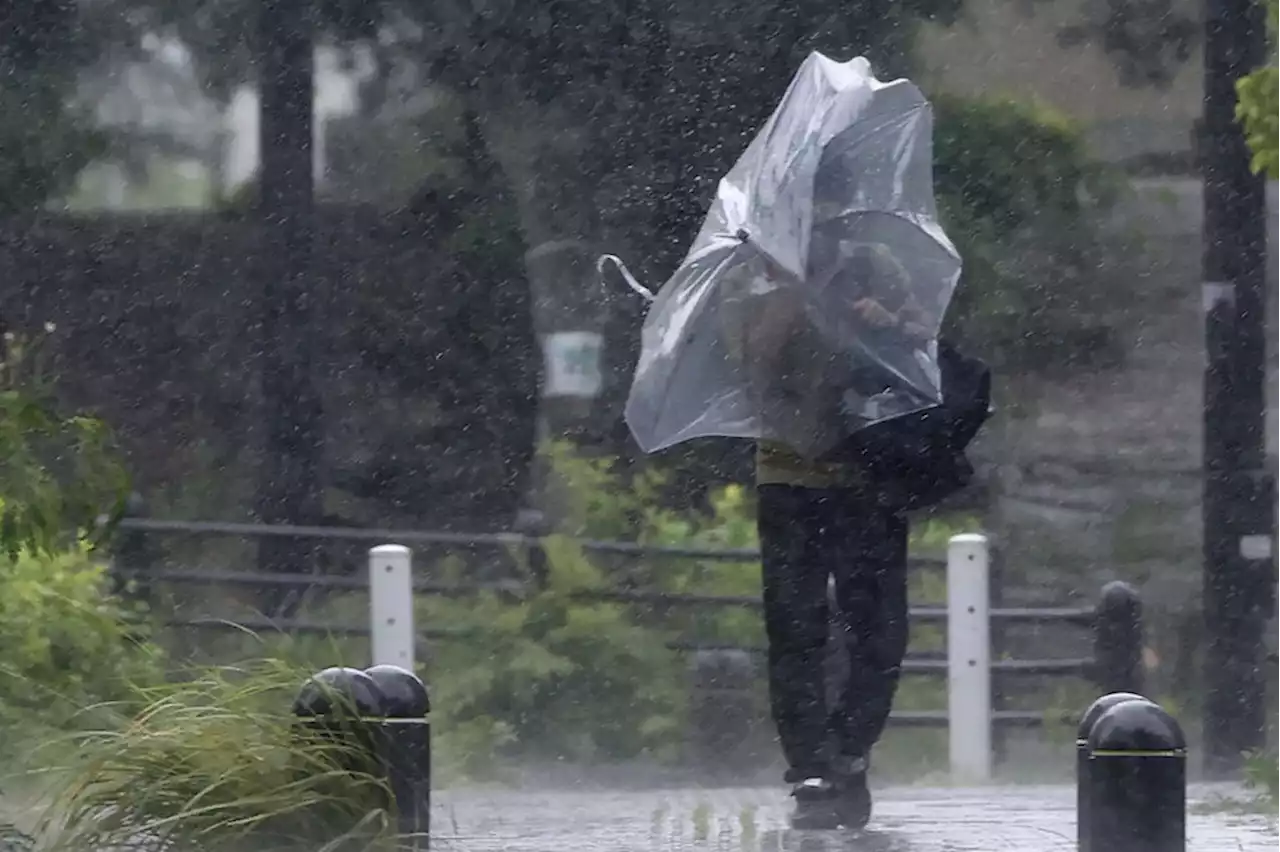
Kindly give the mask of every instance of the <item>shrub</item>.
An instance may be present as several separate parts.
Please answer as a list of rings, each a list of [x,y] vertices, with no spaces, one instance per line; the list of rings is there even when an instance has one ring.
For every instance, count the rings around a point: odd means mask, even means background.
[[[760,563],[716,559],[658,558],[635,559],[603,554],[586,554],[570,541],[557,539],[548,551],[553,588],[520,605],[491,598],[472,610],[454,603],[436,603],[430,623],[473,628],[497,645],[462,646],[464,642],[443,642],[430,674],[439,698],[443,737],[460,749],[469,770],[492,770],[496,756],[524,753],[520,743],[540,738],[542,755],[630,757],[645,753],[670,758],[680,753],[687,703],[686,661],[662,649],[671,640],[763,645],[763,623],[756,608],[671,608],[587,604],[573,598],[571,590],[623,585],[653,590],[759,599]],[[560,485],[565,527],[575,535],[609,540],[629,532],[644,544],[723,549],[756,548],[754,491],[736,484],[711,490],[707,512],[677,512],[659,503],[666,475],[654,467],[638,472],[630,488],[609,458],[585,458],[566,444],[552,444],[543,449]],[[974,526],[972,517],[929,519],[914,526],[912,547],[915,555],[941,555],[951,534]],[[912,678],[902,688],[901,705],[913,709],[943,709],[943,691],[939,682]],[[549,652],[545,623],[590,625],[596,643]],[[909,761],[913,770],[938,762],[937,737],[923,744],[917,731],[909,742],[897,743],[888,759]],[[941,603],[942,574],[923,570],[911,576],[914,603]],[[913,650],[941,650],[941,631],[920,625],[913,630]],[[634,734],[621,739],[603,731],[619,720]],[[758,692],[764,719],[764,683]]]
[[[70,724],[88,705],[128,697],[134,684],[150,682],[159,676],[160,660],[130,608],[108,592],[103,566],[94,560],[86,547],[81,547],[47,556],[34,556],[24,551],[12,562],[0,557],[0,646],[5,650],[0,662],[0,711],[8,724],[22,723],[52,726]]]
[[[1118,176],[1091,155],[1080,127],[1041,105],[993,97],[970,99],[941,94],[933,98],[936,117],[934,175],[939,204],[945,224],[964,260],[963,280],[948,320],[955,334],[997,362],[1031,366],[1068,365],[1106,351],[1117,357],[1111,319],[1126,307],[1131,292],[1124,286],[1133,277],[1123,260],[1133,255],[1130,246],[1111,234],[1110,213],[1120,190]]]
[[[670,475],[658,466],[647,467],[627,480],[610,459],[580,456],[567,442],[550,443],[543,451],[561,485],[565,529],[573,535],[589,538],[631,537],[645,545],[718,549],[754,549],[758,547],[754,489],[733,483],[710,490],[705,511],[666,509],[660,499]],[[595,555],[593,559],[613,580],[641,588],[712,595],[758,597],[760,590],[759,562],[684,558],[608,559]],[[911,553],[915,556],[942,557],[950,535],[977,527],[976,517],[964,514],[953,516],[933,516],[912,520]],[[724,610],[715,615],[702,614],[697,617],[706,638],[750,644],[762,641],[760,617],[752,611]],[[916,580],[918,594],[929,580],[920,575]]]
[[[1274,750],[1269,752],[1255,752],[1248,755],[1245,762],[1244,773],[1246,786],[1254,792],[1260,803],[1269,806],[1273,813],[1280,800],[1280,768],[1278,768],[1277,756]]]
[[[112,435],[103,423],[93,418],[59,410],[46,347],[55,327],[48,323],[43,334],[31,335],[6,331],[0,339],[0,558],[17,559],[19,552],[53,552],[66,543],[69,531],[96,538],[108,531],[96,521],[105,510],[121,511],[127,489],[127,478],[116,453]]]
[[[1271,64],[1255,70],[1238,81],[1236,85],[1238,98],[1236,115],[1243,127],[1251,154],[1251,169],[1273,180],[1280,176],[1280,151],[1277,146],[1277,139],[1280,132],[1280,115],[1276,109],[1280,98],[1280,70],[1276,68],[1274,51],[1278,29],[1279,4],[1274,0],[1258,0],[1265,3],[1270,43],[1273,49]]]
[[[582,554],[576,544],[564,539],[548,540],[550,574],[546,586],[523,599],[504,599],[490,593],[468,600],[428,599],[419,606],[424,624],[458,634],[458,638],[439,642],[428,666],[445,770],[470,775],[491,775],[501,759],[566,760],[585,763],[649,756],[659,760],[672,757],[683,709],[683,686],[675,655],[666,649],[664,633],[639,626],[624,605],[578,601],[573,593],[604,586],[604,576]]]

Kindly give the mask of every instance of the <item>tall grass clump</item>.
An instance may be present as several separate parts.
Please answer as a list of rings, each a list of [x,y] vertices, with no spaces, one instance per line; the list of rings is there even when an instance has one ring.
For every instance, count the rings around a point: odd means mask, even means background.
[[[71,735],[73,748],[57,751],[76,754],[56,775],[35,834],[48,852],[81,852],[92,849],[129,849],[138,852],[274,852],[383,849],[392,837],[391,799],[365,750],[353,747],[351,736],[306,735],[292,715],[292,700],[311,672],[278,660],[262,660],[243,665],[196,670],[178,682],[140,688],[138,698],[106,709],[118,716],[116,723]]]
[[[1275,752],[1258,751],[1247,755],[1244,767],[1245,784],[1254,794],[1259,804],[1268,808],[1274,814],[1280,801],[1280,773]]]

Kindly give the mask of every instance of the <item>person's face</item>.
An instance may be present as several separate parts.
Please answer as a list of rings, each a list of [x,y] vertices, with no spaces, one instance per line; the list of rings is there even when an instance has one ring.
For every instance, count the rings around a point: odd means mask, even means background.
[[[874,295],[874,266],[865,255],[854,255],[842,264],[828,283],[826,290],[828,296],[841,304],[850,305],[860,300]]]
[[[863,251],[851,257],[847,265],[848,276],[858,289],[869,295],[874,287],[876,275],[876,268],[870,256]]]

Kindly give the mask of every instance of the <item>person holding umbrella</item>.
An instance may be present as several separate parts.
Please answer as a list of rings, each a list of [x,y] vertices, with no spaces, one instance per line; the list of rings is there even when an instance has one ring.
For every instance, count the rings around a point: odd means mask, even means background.
[[[884,729],[895,694],[907,640],[907,520],[895,506],[885,503],[869,470],[855,458],[837,453],[816,459],[781,441],[759,440],[756,451],[757,498],[771,710],[787,764],[785,779],[793,785],[795,827],[863,827],[870,818],[872,802],[867,780],[870,752]],[[792,432],[779,421],[793,420],[835,428],[844,391],[853,386],[868,395],[881,391],[872,375],[824,347],[794,300],[765,298],[739,314],[744,320],[741,336],[730,346],[741,354],[749,385],[774,434]],[[867,246],[854,254],[852,263],[830,281],[867,331],[919,336],[916,309],[904,298],[896,304],[882,296],[906,292],[905,272],[879,246]],[[844,655],[844,676],[828,702],[824,665],[831,650]],[[828,648],[829,624],[837,613],[839,649]]]
[[[721,182],[703,226],[684,261],[656,295],[639,285],[612,255],[631,288],[652,301],[624,415],[638,445],[650,454],[699,437],[734,437],[754,440],[771,708],[796,803],[795,826],[863,828],[871,816],[870,757],[889,716],[907,643],[907,511],[937,502],[964,485],[972,472],[962,452],[990,410],[987,370],[938,339],[942,319],[960,276],[960,256],[937,221],[932,185],[931,108],[921,92],[906,80],[878,81],[863,58],[838,63],[816,52],[805,61],[769,120]],[[827,701],[826,666],[829,650],[843,655],[847,675]],[[833,615],[838,642],[827,644]]]

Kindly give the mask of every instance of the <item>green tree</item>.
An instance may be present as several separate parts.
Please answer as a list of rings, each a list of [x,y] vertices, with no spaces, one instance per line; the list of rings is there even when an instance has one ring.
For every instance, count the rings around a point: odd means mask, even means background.
[[[1272,64],[1256,70],[1237,82],[1238,99],[1237,116],[1243,125],[1252,155],[1252,166],[1255,172],[1261,173],[1272,179],[1280,178],[1280,156],[1277,139],[1280,122],[1278,115],[1278,73],[1273,54]],[[1274,50],[1278,27],[1278,0],[1266,0],[1268,30]]]
[[[1190,59],[1200,33],[1198,4],[1186,0],[1085,0],[1076,19],[1058,29],[1059,41],[1066,46],[1096,47],[1111,59],[1122,84],[1135,87],[1152,86],[1162,87],[1170,84],[1181,66]]]
[[[1110,316],[1123,306],[1123,288],[1115,287],[1123,253],[1117,249],[1103,219],[1117,193],[1113,173],[1090,154],[1081,127],[1042,105],[995,98],[968,99],[945,95],[933,97],[936,119],[934,146],[936,191],[946,224],[964,259],[964,279],[947,319],[953,333],[996,363],[1016,362],[1019,367],[1061,367],[1072,362],[1095,366],[1116,356],[1108,326]]]
[[[117,33],[108,20],[80,9],[94,5],[62,2],[27,3],[16,0],[0,2],[0,26],[6,34],[0,49],[0,215],[30,212],[69,189],[83,168],[104,150],[105,137],[94,130],[87,111],[74,103],[78,74],[97,60],[97,49]]]
[[[324,1],[312,5],[318,32],[324,42],[367,49],[375,59],[377,78],[368,91],[382,91],[387,77],[401,76],[450,89],[483,119],[513,93],[533,101],[572,103],[582,124],[607,143],[593,146],[594,157],[581,165],[591,181],[618,174],[629,187],[618,221],[656,229],[645,250],[659,268],[674,262],[714,188],[716,177],[739,153],[789,79],[798,60],[811,49],[870,55],[884,71],[906,72],[917,21],[954,18],[963,0],[905,0],[899,3],[859,0],[835,10],[817,0],[742,4],[725,0],[703,4],[631,0],[595,3],[534,2],[460,3]],[[254,77],[252,7],[246,0],[116,0],[143,28],[175,36],[188,46],[212,97],[222,99]]]
[[[540,363],[531,320],[531,295],[524,273],[525,244],[514,199],[496,163],[486,156],[474,115],[462,110],[452,134],[439,145],[440,171],[425,178],[400,219],[432,248],[430,283],[416,292],[374,281],[363,283],[351,334],[360,363],[393,388],[398,405],[425,413],[404,417],[402,425],[369,448],[370,458],[353,469],[334,469],[335,483],[351,495],[369,500],[382,516],[410,519],[430,505],[434,524],[463,527],[476,525],[475,517],[511,517],[523,496],[534,448]],[[445,455],[468,459],[462,470],[416,449],[422,446],[442,447]],[[466,494],[464,501],[441,501],[440,494]],[[423,312],[429,311],[434,320],[424,329]]]
[[[23,551],[32,554],[50,554],[64,550],[79,533],[94,541],[110,527],[99,523],[101,515],[116,516],[122,508],[127,486],[126,475],[116,455],[109,430],[100,420],[81,414],[63,414],[59,409],[41,346],[45,336],[33,337],[6,332],[0,342],[0,555],[15,561]]]
[[[834,8],[817,0],[751,2],[667,3],[656,0],[609,0],[597,3],[564,3],[557,0],[441,3],[406,0],[396,3],[325,0],[312,5],[318,34],[327,43],[363,48],[374,58],[375,78],[366,89],[371,96],[386,91],[389,77],[446,87],[479,114],[482,127],[489,112],[500,111],[513,93],[538,103],[558,102],[594,140],[579,164],[586,185],[617,184],[625,189],[597,218],[605,234],[627,234],[644,273],[660,280],[674,267],[697,226],[718,180],[765,118],[803,55],[816,48],[839,55],[867,54],[881,74],[910,73],[916,27],[922,20],[952,22],[963,9],[963,0],[859,0]],[[1062,38],[1099,44],[1112,56],[1123,79],[1135,85],[1166,83],[1195,43],[1195,20],[1174,0],[1134,3],[1088,2]],[[174,35],[188,45],[212,95],[224,99],[238,85],[253,78],[252,9],[246,0],[118,0],[146,28]]]
[[[857,1],[834,8],[817,0],[662,4],[654,0],[607,0],[599,3],[536,1],[356,3],[352,0],[330,0],[312,6],[322,41],[367,49],[375,60],[379,86],[392,79],[449,90],[483,128],[513,100],[556,105],[576,133],[588,139],[575,165],[581,177],[579,198],[565,192],[566,201],[591,210],[589,232],[573,236],[623,242],[647,278],[661,281],[676,263],[700,221],[716,183],[761,124],[807,50],[821,49],[840,56],[868,54],[880,74],[910,73],[916,24],[925,20],[951,21],[962,9],[963,0]],[[191,49],[212,91],[225,93],[256,74],[250,49],[254,7],[245,0],[117,0],[148,28],[180,37]],[[604,412],[619,412],[635,359],[642,302],[621,297],[610,307]],[[1086,5],[1083,31],[1155,32],[1175,49],[1158,51],[1137,64],[1163,67],[1180,58],[1188,32],[1182,24],[1166,32],[1154,24],[1156,3],[1125,11],[1102,3]],[[1092,258],[1073,248],[1065,230],[1052,251],[1038,251],[1044,269],[1063,285],[1053,298],[1070,312],[1077,277],[1089,277]],[[1036,276],[1029,271],[1018,276],[1000,275],[999,298],[1008,296],[1004,324],[1018,341],[1016,317],[1030,306],[1036,320],[1046,313],[1035,297]],[[1052,236],[1050,216],[1035,216],[1038,228],[1000,232],[998,216],[979,221],[989,238],[971,243],[992,256],[981,258],[992,270],[1005,271],[997,252],[1009,233],[1023,250],[1032,235]],[[1115,42],[1116,55],[1138,51],[1141,39],[1126,37]],[[976,215],[969,186],[953,209]],[[1033,180],[1032,185],[1056,203],[1064,194]],[[1135,82],[1160,80],[1160,73],[1150,70],[1132,75]],[[1052,343],[1054,327],[1047,323],[1034,339]],[[492,144],[482,132],[468,144],[482,149]],[[1035,193],[1020,193],[1014,201],[1039,204]],[[1035,158],[1023,158],[1022,177],[1035,165]],[[602,186],[610,187],[610,200],[600,204]],[[1054,215],[1071,213],[1069,202]]]

